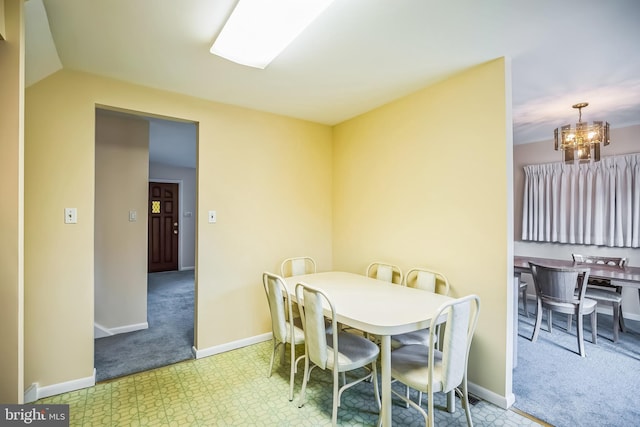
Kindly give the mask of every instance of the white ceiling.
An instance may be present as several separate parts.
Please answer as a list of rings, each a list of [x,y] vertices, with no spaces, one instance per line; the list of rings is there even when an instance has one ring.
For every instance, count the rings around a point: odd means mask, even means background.
[[[61,68],[79,70],[188,95],[332,125],[365,112],[438,81],[471,66],[502,56],[511,58],[514,137],[515,144],[552,139],[553,128],[577,121],[577,113],[570,105],[584,101],[591,103],[583,113],[583,120],[608,120],[613,128],[640,124],[640,0],[534,0],[337,0],[265,70],[240,66],[209,53],[209,48],[237,0],[28,0],[26,4],[26,81],[28,86]]]

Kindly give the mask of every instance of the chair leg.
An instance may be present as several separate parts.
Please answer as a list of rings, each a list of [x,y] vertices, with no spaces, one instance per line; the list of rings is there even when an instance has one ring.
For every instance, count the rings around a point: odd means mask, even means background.
[[[463,378],[462,387],[462,403],[465,411],[468,427],[473,427],[468,396],[468,391],[466,373]]]
[[[578,347],[580,356],[585,357],[584,343],[583,338],[583,317],[581,313],[577,313],[577,335]]]
[[[523,302],[523,307],[525,314],[525,315],[528,319],[528,311],[527,292],[527,288],[524,288],[521,292],[521,298]]]
[[[289,401],[293,400],[294,378],[296,370],[295,346],[295,345],[292,341],[292,343],[290,343],[290,352],[291,358],[290,365],[291,363],[290,370],[290,384],[289,397]]]
[[[273,349],[271,357],[270,362],[268,377],[271,377],[272,373],[273,366],[278,344],[274,338],[273,340]]]
[[[619,333],[620,311],[621,311],[619,303],[614,303],[613,306],[613,341],[614,343],[618,341],[619,337]]]
[[[379,390],[378,383],[377,373],[376,362],[372,362],[372,378],[374,386],[374,390],[376,399],[376,401],[379,411],[381,408],[381,403]]]
[[[336,369],[333,373],[333,394],[332,417],[332,426],[337,426],[337,414],[339,403],[339,374]]]
[[[592,338],[592,342],[593,344],[597,344],[597,312],[595,309],[591,314],[591,318]]]
[[[542,321],[542,310],[541,303],[540,299],[537,299],[536,321],[535,324],[534,331],[531,340],[534,343],[537,339],[540,327],[540,325]]]
[[[309,358],[305,356],[305,366],[303,378],[303,382],[299,399],[298,407],[300,408],[305,404],[306,392],[306,388],[310,375],[309,362]]]
[[[548,323],[548,330],[551,334],[552,330],[552,326],[553,322],[552,320],[553,312],[550,308],[548,311],[547,319]]]
[[[567,316],[567,332],[571,332],[572,322],[572,316],[573,315],[569,314]]]
[[[427,415],[427,427],[434,427],[434,411],[433,392],[428,392],[427,397],[428,402],[427,404],[428,408]]]

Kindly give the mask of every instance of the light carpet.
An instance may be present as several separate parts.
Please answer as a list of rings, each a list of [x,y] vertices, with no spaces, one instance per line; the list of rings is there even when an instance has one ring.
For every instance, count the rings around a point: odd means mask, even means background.
[[[627,332],[621,333],[618,343],[612,343],[612,316],[598,314],[598,340],[596,345],[591,343],[591,331],[589,317],[585,317],[584,337],[586,357],[580,357],[578,353],[575,318],[570,334],[566,330],[566,315],[553,313],[553,333],[547,332],[545,312],[542,326],[536,343],[530,341],[535,323],[535,315],[519,316],[518,363],[513,373],[513,387],[516,398],[514,407],[558,427],[640,426],[640,322],[626,320]]]

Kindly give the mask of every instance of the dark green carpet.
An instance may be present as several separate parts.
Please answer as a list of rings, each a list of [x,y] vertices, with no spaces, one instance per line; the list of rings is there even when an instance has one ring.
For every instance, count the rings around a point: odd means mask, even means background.
[[[193,358],[192,352],[194,329],[194,270],[176,271],[148,274],[148,300],[147,313],[149,328],[143,330],[96,339],[94,350],[94,365],[96,369],[96,381],[101,381],[151,369]]]
[[[566,315],[554,313],[553,333],[546,331],[546,309],[542,326],[536,343],[530,341],[535,323],[535,316],[531,313],[529,318],[519,315],[518,364],[513,373],[513,389],[516,396],[514,407],[558,427],[640,426],[640,322],[626,320],[627,332],[621,333],[618,343],[612,343],[612,316],[598,314],[598,345],[591,344],[590,318],[586,317],[584,331],[586,358],[579,357],[577,346],[575,318],[570,334],[566,330]]]

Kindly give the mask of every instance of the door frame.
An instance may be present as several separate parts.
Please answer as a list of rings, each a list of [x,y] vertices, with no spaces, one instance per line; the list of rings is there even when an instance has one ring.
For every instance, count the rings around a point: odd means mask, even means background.
[[[181,231],[183,228],[183,216],[181,212],[183,208],[183,180],[179,179],[155,179],[148,177],[148,183],[154,182],[161,183],[169,183],[178,184],[178,201],[179,205],[178,220],[178,231],[179,229],[178,238],[178,271],[183,271],[183,259],[182,261],[183,253],[183,234]],[[147,247],[149,242],[149,237],[147,234]]]

